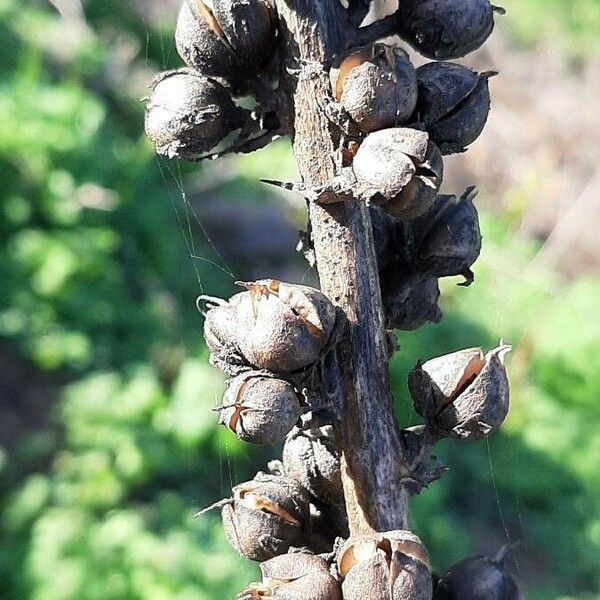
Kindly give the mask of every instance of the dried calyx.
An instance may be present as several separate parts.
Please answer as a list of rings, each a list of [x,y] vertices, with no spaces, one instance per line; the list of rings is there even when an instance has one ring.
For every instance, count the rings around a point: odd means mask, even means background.
[[[243,126],[249,117],[249,113],[235,104],[228,89],[217,82],[187,69],[167,72],[156,78],[151,87],[151,94],[146,108],[145,121],[145,132],[153,143],[157,153],[172,158],[184,158],[190,160],[195,160],[214,148],[230,134]]]
[[[494,26],[494,12],[504,13],[502,9],[492,6],[489,0],[463,0],[459,3],[455,0],[404,0],[399,4],[398,17],[399,35],[408,42],[422,55],[435,60],[444,60],[462,57],[480,47],[490,35]]]
[[[504,358],[510,350],[509,345],[501,345],[486,354],[479,348],[472,348],[435,358],[416,366],[409,375],[409,389],[416,410],[425,420],[427,425],[433,433],[439,437],[450,437],[466,440],[477,440],[497,429],[507,416],[509,405],[509,390]]]
[[[234,378],[230,381],[220,409],[219,423],[225,426],[242,440],[253,444],[275,444],[283,441],[286,435],[298,420],[302,412],[299,397],[293,385],[264,371],[249,371]]]
[[[451,154],[461,152],[481,134],[488,117],[490,106],[489,80],[496,72],[476,73],[463,66],[446,62],[434,62],[418,67],[417,72],[419,93],[416,117],[426,128],[431,138],[439,147],[443,154]]]
[[[224,530],[228,539],[237,551],[251,560],[264,561],[287,552],[290,547],[303,545],[309,514],[308,494],[300,484],[288,477],[259,474],[251,481],[233,487],[233,498],[222,507],[222,515]]]
[[[181,57],[188,66],[196,68],[204,74],[234,80],[248,77],[259,72],[270,58],[274,49],[276,37],[275,18],[270,4],[265,0],[184,0],[179,16],[175,37],[178,51]]]
[[[390,128],[373,132],[366,137],[356,154],[352,165],[357,182],[357,191],[361,197],[384,205],[389,204],[396,217],[403,219],[415,218],[424,213],[434,201],[442,179],[442,163],[439,152],[431,142],[426,132],[408,128]]]
[[[262,598],[273,598],[281,600],[341,600],[341,591],[338,583],[329,572],[327,563],[321,558],[310,553],[300,552],[282,555],[262,563],[260,567],[262,576],[262,582],[252,584],[238,596],[238,600],[258,600]]]
[[[407,122],[413,112],[417,101],[417,83],[415,70],[404,50],[391,46],[379,43],[352,50],[340,60],[339,64],[330,71],[330,77],[335,98],[345,109],[361,131],[366,133]]]
[[[409,531],[398,530],[385,533],[349,538],[339,551],[337,559],[338,570],[343,579],[342,588],[344,600],[362,600],[366,598],[375,598],[383,600],[430,600],[432,593],[432,581],[427,551],[418,537]]]

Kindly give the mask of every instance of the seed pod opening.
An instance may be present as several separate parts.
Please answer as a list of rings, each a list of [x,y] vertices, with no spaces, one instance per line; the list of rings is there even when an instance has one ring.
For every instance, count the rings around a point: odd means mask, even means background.
[[[243,284],[249,291],[243,294],[238,307],[237,322],[239,345],[244,356],[252,365],[279,373],[296,371],[316,362],[328,342],[335,323],[336,313],[334,307],[325,295],[313,288],[285,283],[274,280],[262,280]]]
[[[219,423],[224,425],[240,439],[250,443],[267,445],[282,442],[287,434],[298,420],[302,411],[297,393],[292,385],[288,382],[260,372],[247,372],[232,379],[225,394],[220,412]]]
[[[178,53],[187,65],[197,69],[204,74],[232,79],[245,78],[260,71],[269,59],[275,44],[276,30],[273,13],[269,3],[263,0],[185,0],[180,11],[175,36]]]
[[[428,555],[422,543],[417,536],[408,531],[399,530],[369,536],[351,537],[339,551],[337,561],[339,573],[343,580],[342,587],[344,600],[361,600],[365,598],[379,598],[387,600],[430,600],[432,592],[432,582]]]
[[[307,493],[296,481],[286,477],[262,475],[249,482],[241,484],[233,488],[233,501],[222,508],[223,527],[227,538],[238,552],[251,560],[264,561],[287,552],[290,547],[302,545],[305,527],[308,520],[309,506]]]
[[[477,440],[494,431],[502,424],[508,414],[509,404],[509,386],[503,357],[510,351],[510,346],[501,345],[486,354],[479,348],[471,348],[433,359],[415,367],[409,375],[409,388],[416,410],[440,436],[466,440]]]
[[[235,105],[229,91],[217,82],[186,70],[181,70],[163,74],[154,81],[145,114],[145,132],[153,143],[158,154],[171,158],[196,159],[214,148],[231,133],[242,126],[247,116],[246,111]]]
[[[354,50],[344,57],[338,66],[331,70],[330,77],[336,100],[341,103],[361,131],[367,133],[406,122],[413,112],[417,101],[416,72],[405,52],[398,48],[381,44],[374,45]]]
[[[479,48],[491,34],[494,26],[494,12],[499,10],[492,6],[489,0],[463,0],[459,3],[454,0],[407,0],[400,3],[398,12],[399,34],[421,54],[431,59],[444,60],[459,58]]]

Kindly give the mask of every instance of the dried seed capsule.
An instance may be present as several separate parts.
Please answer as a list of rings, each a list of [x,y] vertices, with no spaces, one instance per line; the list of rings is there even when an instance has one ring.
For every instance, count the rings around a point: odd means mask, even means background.
[[[245,78],[259,71],[268,61],[274,48],[276,32],[273,13],[268,2],[261,0],[185,0],[180,11],[175,36],[178,53],[188,66],[196,68],[204,74],[231,79]]]
[[[260,475],[253,480],[233,487],[233,501],[223,506],[222,515],[224,530],[228,539],[237,551],[251,560],[264,561],[278,555],[286,553],[290,547],[301,545],[309,515],[308,495],[301,485],[288,477]]]
[[[507,416],[509,407],[509,386],[503,359],[511,347],[506,345],[501,345],[486,354],[479,348],[473,348],[438,357],[416,366],[409,375],[409,389],[416,410],[440,436],[468,440],[480,439],[498,428]]]
[[[282,461],[286,475],[298,480],[317,500],[329,504],[340,504],[343,500],[343,493],[340,466],[340,456],[334,444],[332,425],[307,429],[294,428],[288,435],[283,449]]]
[[[297,393],[289,382],[272,377],[265,373],[250,371],[232,379],[225,394],[220,412],[219,423],[225,425],[242,440],[250,443],[267,445],[282,442],[287,434],[298,420],[302,411]]]
[[[235,105],[228,90],[217,82],[187,70],[180,70],[162,74],[153,82],[150,98],[146,107],[145,120],[145,132],[153,143],[158,154],[173,158],[196,159],[215,147],[229,134],[242,126],[246,119],[247,111]]]
[[[243,284],[249,291],[243,294],[238,306],[237,323],[239,346],[244,357],[253,365],[276,372],[292,372],[303,368],[317,361],[329,339],[335,323],[335,308],[324,294],[313,288],[285,283],[274,280],[262,280],[255,282]]]
[[[489,0],[423,0],[407,0],[400,3],[398,12],[399,34],[421,54],[431,59],[444,60],[462,57],[480,47],[490,35],[494,26],[494,11],[503,12],[491,5]]]
[[[522,595],[517,584],[506,568],[504,561],[504,548],[496,559],[480,556],[473,556],[463,560],[452,567],[439,579],[434,592],[434,600],[521,600]]]
[[[204,330],[204,337],[209,350],[214,353],[233,351],[238,351],[236,327],[237,323],[237,305],[241,299],[242,293],[233,296],[229,301],[214,299],[212,304],[208,307],[205,315]]]
[[[342,588],[344,600],[362,600],[366,598],[377,598],[383,600],[430,600],[432,593],[432,581],[427,551],[417,536],[408,531],[397,530],[385,533],[350,538],[339,551],[337,560],[339,573],[343,579]]]
[[[417,91],[416,72],[405,52],[398,48],[377,43],[371,46],[351,51],[341,62],[338,67],[331,70],[330,76],[336,100],[344,107],[360,130],[367,133],[406,122],[414,111],[417,100]]]

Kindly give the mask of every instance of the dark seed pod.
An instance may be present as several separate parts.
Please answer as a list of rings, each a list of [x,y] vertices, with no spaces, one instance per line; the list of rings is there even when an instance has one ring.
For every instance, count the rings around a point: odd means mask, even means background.
[[[381,534],[349,538],[339,552],[337,560],[339,573],[343,579],[342,588],[344,600],[362,600],[366,598],[375,598],[383,600],[430,600],[432,593],[432,580],[427,552],[417,536],[408,531],[397,530]]]
[[[298,480],[309,492],[316,499],[327,504],[339,504],[343,502],[343,493],[340,466],[340,456],[334,444],[332,426],[328,425],[304,430],[295,427],[288,435],[283,449],[282,461],[286,475]]]
[[[276,30],[273,13],[269,3],[263,0],[185,0],[180,11],[175,36],[177,49],[181,57],[188,66],[198,69],[202,74],[230,79],[247,78],[261,70],[271,56],[275,43]]]
[[[463,0],[459,3],[454,0],[407,0],[400,3],[398,12],[399,34],[421,54],[434,60],[446,60],[462,57],[480,47],[490,35],[494,26],[494,11],[503,12],[491,5],[489,0]]]
[[[243,284],[249,291],[243,294],[238,306],[237,315],[237,325],[239,345],[242,353],[249,363],[258,367],[279,373],[296,371],[316,362],[329,339],[335,323],[336,313],[334,307],[326,296],[314,288],[284,283],[274,280],[262,280],[255,282]]]
[[[153,143],[158,154],[171,158],[196,159],[214,148],[228,135],[242,126],[247,117],[247,111],[235,105],[228,90],[217,82],[187,70],[180,70],[162,74],[152,83],[150,96],[145,115],[145,132]]]
[[[341,103],[361,131],[367,133],[406,122],[414,111],[417,100],[417,91],[416,72],[405,52],[398,48],[378,43],[367,47],[351,51],[330,74],[332,86],[337,101]]]
[[[268,445],[282,442],[287,434],[298,420],[302,411],[297,393],[289,382],[270,376],[266,373],[249,371],[232,379],[225,394],[220,412],[219,423],[224,425],[240,439],[250,443]]]
[[[506,568],[504,561],[505,550],[502,550],[496,559],[480,556],[475,556],[467,558],[453,566],[439,579],[434,592],[434,600],[522,600],[522,595],[517,584]]]
[[[409,375],[409,389],[416,410],[439,436],[467,440],[477,440],[496,430],[503,422],[509,411],[509,386],[503,357],[510,351],[510,346],[501,345],[484,355],[482,348],[473,348],[438,357],[416,366]]]
[[[305,529],[309,516],[309,508],[308,495],[301,485],[290,478],[278,476],[259,475],[254,480],[239,485],[233,488],[233,500],[222,508],[222,517],[225,534],[236,550],[251,560],[264,561],[287,552],[290,547],[302,545]]]

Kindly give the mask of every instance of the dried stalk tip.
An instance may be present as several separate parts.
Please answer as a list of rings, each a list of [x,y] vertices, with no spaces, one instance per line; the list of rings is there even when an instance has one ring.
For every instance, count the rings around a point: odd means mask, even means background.
[[[367,133],[406,122],[414,111],[417,100],[417,87],[416,72],[404,50],[391,46],[378,43],[370,46],[353,50],[342,59],[339,64],[330,71],[330,78],[336,99],[346,110],[361,131]]]
[[[264,561],[287,552],[290,547],[302,545],[309,516],[309,508],[308,495],[302,486],[290,478],[278,476],[259,475],[254,480],[233,487],[233,500],[222,508],[222,517],[225,534],[230,542],[238,552],[251,560]]]
[[[232,379],[224,396],[220,410],[219,423],[225,426],[241,440],[249,443],[267,445],[280,443],[298,420],[302,412],[298,395],[292,385],[287,381],[270,376],[266,373],[249,371]]]
[[[409,388],[416,410],[426,421],[431,430],[441,437],[450,437],[466,440],[477,440],[493,432],[502,424],[508,413],[509,405],[509,386],[503,357],[510,351],[510,346],[501,345],[484,355],[482,348],[471,348],[433,359],[415,367],[409,375]]]
[[[494,9],[489,0],[463,0],[459,3],[455,0],[403,0],[400,4],[398,12],[399,34],[421,54],[431,59],[440,60],[460,58],[480,47],[488,38],[494,27]]]
[[[186,70],[181,70],[162,74],[153,84],[145,115],[145,132],[153,143],[158,154],[171,158],[183,158],[189,160],[195,160],[214,148],[231,133],[243,125],[247,117],[247,112],[234,103],[229,91],[217,82]]]
[[[337,559],[339,573],[343,579],[342,588],[344,600],[362,600],[366,598],[376,598],[384,600],[430,600],[432,593],[432,581],[427,551],[418,537],[409,531],[398,530],[385,533],[350,538],[339,551]]]
[[[270,4],[264,0],[185,0],[180,11],[175,36],[178,53],[187,65],[197,69],[203,74],[234,80],[250,77],[260,71],[270,58],[274,49],[276,37],[275,18]]]
[[[257,367],[280,373],[287,373],[299,370],[312,364],[318,360],[329,339],[335,323],[336,314],[335,308],[326,296],[316,289],[305,286],[289,284],[273,280],[262,280],[241,284],[249,290],[242,294],[237,309],[237,331],[240,350],[247,361]]]

